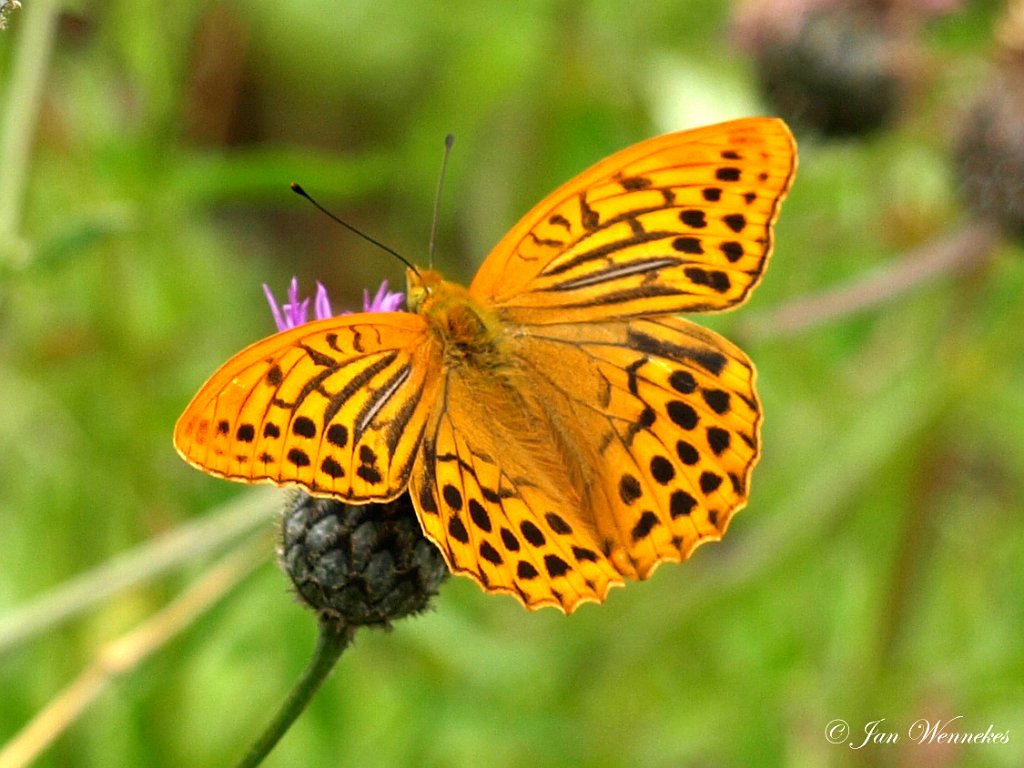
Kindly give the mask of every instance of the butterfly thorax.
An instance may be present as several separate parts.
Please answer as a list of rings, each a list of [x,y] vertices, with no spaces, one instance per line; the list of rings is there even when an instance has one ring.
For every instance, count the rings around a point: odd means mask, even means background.
[[[416,274],[410,270],[407,276],[409,310],[424,317],[432,331],[443,345],[446,366],[469,365],[479,370],[492,370],[499,367],[508,360],[501,323],[496,314],[471,297],[467,289],[459,284],[444,280],[437,271],[424,271]]]

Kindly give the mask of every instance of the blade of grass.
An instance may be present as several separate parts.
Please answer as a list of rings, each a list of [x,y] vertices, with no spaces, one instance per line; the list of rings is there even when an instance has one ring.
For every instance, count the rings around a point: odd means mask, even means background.
[[[907,253],[900,259],[816,294],[800,297],[773,309],[752,313],[737,327],[736,336],[741,339],[760,340],[777,340],[801,333],[893,300],[943,275],[967,270],[983,262],[993,251],[998,242],[998,231],[993,223],[979,220],[968,223],[956,232],[930,241]]]
[[[27,257],[28,247],[20,238],[21,217],[28,168],[34,142],[34,135],[53,43],[59,7],[55,0],[34,0],[22,10],[21,28],[6,100],[6,110],[0,125],[0,245],[0,262],[6,262],[6,266],[18,266]]]
[[[225,556],[185,592],[135,629],[101,648],[94,660],[75,680],[62,691],[0,751],[0,768],[22,768],[28,765],[74,723],[105,690],[132,671],[181,632],[191,626],[199,616],[223,598],[265,559],[267,543],[265,534],[254,537]]]
[[[94,569],[69,580],[0,618],[0,655],[70,619],[89,610],[98,603],[131,587],[156,577],[189,561],[232,544],[272,520],[280,508],[281,494],[280,490],[267,488],[249,492],[216,509],[202,518],[187,523],[130,551],[106,561]]]

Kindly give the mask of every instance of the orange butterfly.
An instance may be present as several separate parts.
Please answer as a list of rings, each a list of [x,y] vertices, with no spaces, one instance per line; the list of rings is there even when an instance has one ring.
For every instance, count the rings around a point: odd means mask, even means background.
[[[468,289],[427,270],[408,270],[408,312],[351,314],[300,325],[255,343],[228,361],[201,389],[175,426],[174,443],[181,456],[204,471],[233,480],[300,486],[312,494],[358,503],[390,500],[408,489],[426,535],[440,548],[453,572],[471,575],[486,591],[510,593],[531,609],[550,604],[570,613],[583,601],[603,601],[611,585],[647,577],[661,561],[682,561],[700,543],[721,538],[733,514],[746,504],[751,471],[759,456],[760,407],[754,388],[754,367],[742,351],[720,336],[675,316],[679,313],[722,310],[743,302],[762,275],[772,247],[772,227],[797,166],[794,138],[778,119],[750,118],[654,138],[614,154],[556,190],[525,216],[487,257]]]

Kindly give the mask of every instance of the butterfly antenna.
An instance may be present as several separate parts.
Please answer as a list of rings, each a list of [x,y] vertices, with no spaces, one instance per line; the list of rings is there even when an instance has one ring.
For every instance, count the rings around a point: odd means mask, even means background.
[[[433,258],[435,247],[436,237],[439,219],[440,205],[444,181],[449,158],[455,139],[454,134],[448,134],[445,139],[445,147],[434,200],[432,224],[428,252],[428,264],[431,269],[433,268]]]
[[[340,218],[325,208],[308,193],[298,183],[292,182],[290,186],[291,190],[308,201],[331,219],[365,240],[394,256],[414,273],[418,275],[420,274],[417,268],[398,252],[358,229]]]

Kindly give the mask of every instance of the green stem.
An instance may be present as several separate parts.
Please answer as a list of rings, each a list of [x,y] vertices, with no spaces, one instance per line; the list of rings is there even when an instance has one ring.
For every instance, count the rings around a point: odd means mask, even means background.
[[[9,263],[15,260],[15,249],[20,242],[19,233],[25,183],[48,66],[54,38],[59,8],[57,0],[32,0],[21,10],[23,26],[19,38],[6,99],[6,112],[0,125],[0,243],[0,259]],[[26,251],[25,245],[21,243],[20,251]]]
[[[354,628],[341,628],[321,622],[321,630],[313,656],[306,670],[274,718],[241,761],[237,764],[237,768],[253,768],[261,764],[307,706],[316,692],[328,676],[341,654],[350,643],[354,635]]]

